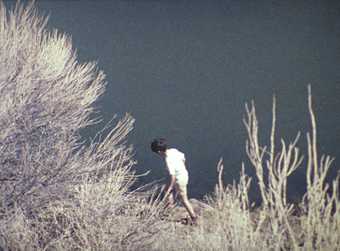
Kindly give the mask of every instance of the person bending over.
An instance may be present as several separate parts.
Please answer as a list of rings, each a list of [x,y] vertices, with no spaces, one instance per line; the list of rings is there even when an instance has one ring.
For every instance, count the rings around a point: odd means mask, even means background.
[[[196,224],[197,216],[194,211],[188,199],[187,192],[187,186],[189,177],[188,172],[185,165],[185,155],[177,149],[173,148],[168,148],[167,144],[165,139],[161,138],[152,141],[151,146],[151,150],[160,156],[164,159],[170,176],[170,181],[165,193],[164,199],[168,200],[168,205],[174,205],[175,201],[175,197],[174,194],[178,194],[183,204],[190,216],[193,224]]]

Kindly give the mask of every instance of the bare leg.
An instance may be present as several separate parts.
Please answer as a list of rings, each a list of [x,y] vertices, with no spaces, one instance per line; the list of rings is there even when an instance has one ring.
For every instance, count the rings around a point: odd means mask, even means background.
[[[183,204],[190,216],[192,220],[192,221],[196,221],[197,217],[196,213],[195,213],[193,208],[191,204],[188,199],[187,195],[187,191],[186,186],[177,186],[177,188],[179,192],[180,197]]]

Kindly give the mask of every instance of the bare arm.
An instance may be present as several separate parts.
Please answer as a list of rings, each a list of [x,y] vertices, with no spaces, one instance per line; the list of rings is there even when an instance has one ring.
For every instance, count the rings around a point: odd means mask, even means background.
[[[170,175],[170,182],[164,196],[164,200],[165,199],[168,197],[172,190],[175,184],[176,179],[174,175]]]

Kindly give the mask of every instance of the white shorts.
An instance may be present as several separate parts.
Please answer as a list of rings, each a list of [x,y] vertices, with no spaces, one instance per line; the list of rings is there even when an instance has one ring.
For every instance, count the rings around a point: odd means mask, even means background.
[[[184,173],[176,177],[176,180],[175,187],[172,191],[169,197],[168,196],[168,201],[171,205],[175,202],[177,195],[179,195],[182,201],[187,199],[187,189],[188,179],[189,179],[188,175]]]
[[[189,179],[188,174],[183,174],[181,175],[176,177],[176,184],[177,188],[180,193],[182,192],[186,193],[188,181]]]

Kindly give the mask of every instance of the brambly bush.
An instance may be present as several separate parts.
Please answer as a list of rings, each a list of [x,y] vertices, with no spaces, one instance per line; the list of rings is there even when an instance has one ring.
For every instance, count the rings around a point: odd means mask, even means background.
[[[79,63],[70,38],[56,30],[51,32],[46,29],[47,18],[39,16],[32,2],[26,6],[18,3],[14,9],[7,10],[4,3],[0,2],[0,195],[0,247],[4,250],[64,250],[87,249],[105,250],[114,249],[140,249],[146,246],[152,235],[149,227],[156,222],[157,207],[147,201],[148,194],[136,195],[128,189],[136,178],[130,168],[136,163],[133,159],[132,148],[125,143],[127,134],[132,130],[134,119],[128,114],[114,125],[112,123],[106,128],[105,137],[100,132],[91,143],[84,145],[78,131],[97,122],[91,118],[94,103],[105,89],[105,77],[103,72],[98,70],[95,63]]]

